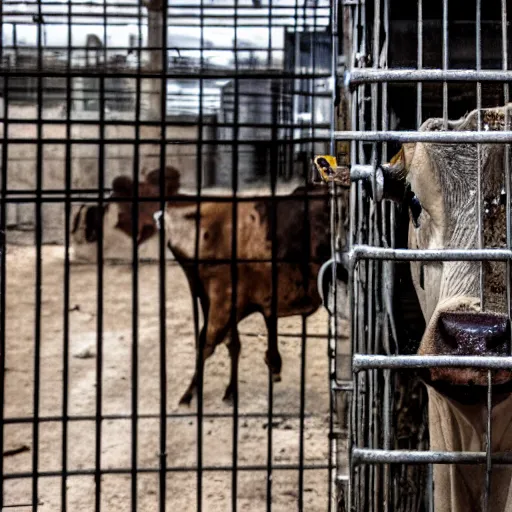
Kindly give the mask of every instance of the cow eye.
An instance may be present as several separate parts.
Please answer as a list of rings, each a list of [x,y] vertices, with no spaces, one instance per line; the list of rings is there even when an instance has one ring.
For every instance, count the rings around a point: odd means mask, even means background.
[[[411,189],[409,184],[406,191],[406,202],[411,213],[412,220],[415,228],[419,228],[419,218],[423,209],[419,200]]]
[[[420,202],[416,196],[415,195],[411,198],[410,203],[410,209],[414,225],[417,229],[419,226],[419,218],[421,214],[422,210],[422,207]]]

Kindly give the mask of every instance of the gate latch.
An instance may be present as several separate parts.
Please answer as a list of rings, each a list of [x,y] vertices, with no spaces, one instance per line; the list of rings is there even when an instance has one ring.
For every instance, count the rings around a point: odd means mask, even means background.
[[[320,269],[317,278],[317,288],[323,305],[331,316],[336,313],[329,308],[329,299],[328,301],[329,290],[335,289],[335,283],[333,282],[333,278],[347,286],[349,279],[349,271],[348,252],[339,253],[337,252],[335,256],[324,263]],[[333,274],[333,265],[334,267],[334,277]]]

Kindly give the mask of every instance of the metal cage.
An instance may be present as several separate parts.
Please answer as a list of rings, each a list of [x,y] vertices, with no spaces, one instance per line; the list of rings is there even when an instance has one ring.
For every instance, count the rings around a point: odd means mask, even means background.
[[[512,136],[506,120],[502,131],[493,132],[479,122],[476,131],[448,131],[448,120],[455,120],[474,110],[507,105],[509,101],[510,61],[509,15],[511,5],[505,0],[493,3],[448,1],[403,3],[377,0],[373,2],[342,1],[338,18],[341,59],[338,64],[341,115],[336,133],[338,159],[351,166],[350,227],[348,258],[351,271],[351,369],[343,368],[338,357],[332,386],[335,393],[350,400],[348,450],[341,442],[338,449],[337,481],[339,510],[362,511],[392,511],[435,510],[435,480],[433,473],[436,465],[479,464],[486,468],[468,510],[492,510],[492,479],[509,460],[506,453],[491,454],[493,391],[491,372],[499,368],[511,369],[511,357],[487,357],[475,355],[415,355],[426,326],[412,285],[409,262],[482,261],[500,261],[506,266],[504,308],[510,313],[510,178],[508,146]],[[407,247],[408,208],[382,199],[382,165],[390,161],[402,144],[411,142],[476,145],[479,152],[485,143],[506,144],[503,173],[503,190],[506,194],[506,227],[501,234],[505,241],[500,248],[488,248],[483,243],[484,198],[481,184],[482,170],[478,163],[478,179],[466,186],[477,192],[478,216],[478,243],[471,250],[462,246],[413,250]],[[472,451],[436,451],[429,448],[427,394],[418,370],[454,366],[480,368],[487,373],[486,397],[482,397],[482,406],[486,409],[483,448]],[[442,119],[441,131],[418,131],[423,122],[434,117]],[[338,352],[345,350],[342,340],[336,343]]]
[[[175,0],[31,1],[4,0],[0,4],[0,97],[1,161],[0,232],[6,236],[0,263],[0,509],[83,510],[333,510],[333,403],[329,387],[327,314],[277,325],[276,309],[272,314],[284,359],[283,384],[275,384],[264,364],[266,326],[251,321],[241,328],[240,393],[234,393],[232,405],[221,405],[218,387],[229,365],[216,353],[203,376],[204,360],[194,352],[194,343],[201,347],[201,320],[194,279],[187,282],[177,260],[167,249],[164,228],[146,244],[139,241],[155,228],[140,222],[149,209],[165,210],[167,202],[233,206],[231,221],[218,229],[237,224],[237,213],[244,204],[266,197],[271,205],[290,192],[290,187],[310,180],[312,156],[329,151],[333,130],[334,71],[332,10],[328,1]],[[197,401],[185,411],[177,407],[178,397],[197,364],[200,369]],[[236,254],[225,261],[223,275],[233,276],[228,287],[237,291],[239,267],[248,262],[237,256],[237,229],[228,242]],[[165,166],[181,171],[181,194],[165,192]],[[188,269],[209,265],[208,257],[201,259],[198,234]],[[129,195],[120,197],[113,181],[121,175],[132,184]],[[124,205],[131,213],[110,226],[108,219]],[[201,216],[196,214],[189,230],[199,233]],[[156,186],[157,193],[144,197],[141,186]],[[298,196],[306,204],[305,225],[313,198]],[[275,253],[260,264],[282,264]],[[145,182],[156,168],[159,184]],[[236,300],[231,296],[232,318],[236,319]],[[300,221],[287,219],[292,232]],[[258,288],[257,278],[244,286]],[[133,236],[119,235],[121,227]],[[276,247],[275,229],[270,241]],[[266,247],[264,238],[255,247]]]

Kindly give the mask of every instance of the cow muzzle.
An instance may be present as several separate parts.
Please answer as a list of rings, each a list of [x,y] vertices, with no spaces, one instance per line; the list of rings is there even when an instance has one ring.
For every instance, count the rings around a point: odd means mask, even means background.
[[[434,353],[445,355],[464,356],[510,356],[511,338],[511,326],[508,316],[490,312],[462,311],[442,311],[437,316],[437,320],[434,327],[433,340]],[[432,381],[440,380],[459,385],[487,385],[488,375],[486,370],[470,369],[438,368],[431,368],[430,372]],[[493,384],[502,384],[512,379],[512,372],[501,370],[493,373]]]

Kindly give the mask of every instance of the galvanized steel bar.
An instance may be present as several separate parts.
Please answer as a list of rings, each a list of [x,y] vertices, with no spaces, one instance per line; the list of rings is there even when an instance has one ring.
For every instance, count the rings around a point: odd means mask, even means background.
[[[404,82],[418,83],[425,82],[512,82],[512,70],[485,70],[463,69],[455,70],[449,69],[445,70],[437,69],[421,69],[419,60],[418,69],[380,69],[364,68],[356,69],[345,73],[344,80],[350,86],[373,83]]]
[[[337,479],[340,469],[334,461],[338,460],[339,440],[334,438],[335,409],[337,404],[336,395],[336,390],[332,384],[332,379],[330,379],[329,412],[328,471],[328,512],[333,509],[333,499],[334,492],[344,498],[348,490],[348,475],[344,475],[346,480],[343,484]],[[335,107],[337,95],[342,93],[337,86],[336,73],[339,50],[338,19],[338,0],[331,0],[331,32],[332,36],[331,53],[332,91],[330,112],[331,138],[329,145],[330,154],[337,156],[337,142],[332,134],[336,131],[338,111]],[[329,317],[329,329],[328,346],[329,360],[328,365],[329,375],[336,375],[336,359],[339,327],[337,314],[339,305],[338,296],[338,286],[335,265],[332,265],[333,301],[333,309],[335,313]],[[336,238],[337,234],[336,221],[338,202],[335,192],[336,187],[334,181],[330,185],[331,198],[330,202],[331,256],[336,257]],[[346,414],[346,405],[341,414],[336,414],[338,420],[345,428]],[[339,108],[346,107],[349,103],[342,100]],[[296,0],[294,8],[298,9],[298,0]],[[341,486],[341,490],[335,487],[337,483]],[[342,396],[346,399],[346,394]]]
[[[512,370],[512,356],[469,356],[447,355],[402,355],[390,356],[378,355],[354,354],[352,364],[353,371],[357,373],[364,370],[377,369],[392,369],[390,370],[405,369],[436,368],[473,368],[495,370]]]
[[[511,204],[510,145],[507,144],[505,150],[505,181],[506,203],[506,230],[507,248],[512,249],[512,219]],[[501,5],[502,44],[502,65],[505,71],[508,67],[508,35],[507,12],[507,4],[506,0],[502,0]],[[510,317],[512,313],[512,271],[510,261],[506,261],[506,266],[507,311]],[[505,83],[503,88],[504,96],[504,103],[508,105],[509,99],[509,85]],[[510,116],[508,108],[505,112],[505,128],[510,128]],[[492,396],[488,396],[488,410],[490,402],[492,404]],[[489,452],[492,447],[489,442],[487,448]]]
[[[506,206],[506,230],[507,248],[512,250],[512,233],[511,190],[510,145],[507,144],[505,150],[505,178]],[[502,39],[502,64],[503,70],[508,70],[508,36],[507,13],[507,0],[501,0],[501,17]],[[510,317],[512,314],[512,274],[510,261],[507,261],[506,265],[507,311]],[[508,104],[509,100],[509,85],[505,83],[503,87],[504,99],[504,104]],[[510,116],[509,109],[505,109],[505,128],[510,129]]]
[[[394,403],[393,397],[394,381],[392,373],[386,370],[384,374],[384,395],[382,400],[383,444],[384,449],[391,449],[393,442],[393,416],[392,412]],[[387,300],[388,296],[388,288],[382,286],[381,293],[381,300],[384,305],[383,318],[383,346],[387,353],[391,353],[390,333],[396,331],[388,325],[394,323],[393,310]],[[385,465],[383,469],[383,512],[388,512],[393,509],[392,504],[393,491],[391,484],[391,466]],[[396,205],[390,202],[388,206],[385,201],[380,204],[381,212],[383,238],[387,237],[389,226],[395,226],[394,210]],[[389,0],[384,0],[383,18],[384,42],[383,54],[384,58],[383,66],[387,68],[388,64],[389,36]],[[382,86],[382,110],[381,129],[388,130],[389,125],[388,85],[386,81]],[[381,153],[382,161],[388,161],[388,144],[383,142]],[[385,278],[385,262],[381,269],[381,280]],[[393,238],[390,246],[395,247]],[[386,213],[389,205],[389,218]]]
[[[508,143],[512,142],[512,131],[484,131],[480,132],[470,131],[441,131],[437,132],[397,131],[337,131],[334,135],[337,140],[353,140],[363,142],[372,142],[376,141],[381,142],[391,141],[402,142],[449,143]]]
[[[448,69],[448,0],[443,0],[442,7],[442,66],[444,72]],[[443,93],[442,97],[443,103],[443,124],[445,129],[447,128],[448,118],[448,86],[446,81],[443,81]]]
[[[391,260],[406,261],[477,261],[481,260],[488,261],[505,261],[512,260],[512,251],[507,249],[415,249],[397,249],[373,247],[365,245],[357,245],[348,253],[349,260],[353,265],[357,260],[366,259]]]
[[[442,464],[485,464],[486,460],[486,452],[454,452],[432,451],[386,450],[372,450],[368,449],[354,448],[353,453],[354,464],[358,465],[365,464],[386,464],[390,463],[417,464],[425,464],[429,463]],[[512,464],[512,453],[496,453],[492,455],[492,461],[496,464],[504,464],[508,465]]]
[[[487,400],[486,423],[486,442],[485,446],[486,462],[486,476],[485,481],[484,504],[484,510],[489,511],[491,510],[490,505],[492,473],[493,466],[492,453],[492,421],[491,414],[493,405],[492,400],[492,371],[488,369],[487,376]]]

